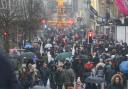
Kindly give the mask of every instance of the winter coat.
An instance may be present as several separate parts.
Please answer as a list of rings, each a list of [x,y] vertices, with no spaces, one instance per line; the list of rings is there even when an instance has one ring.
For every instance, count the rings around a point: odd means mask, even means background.
[[[75,78],[75,74],[73,70],[74,69],[68,68],[70,69],[65,69],[63,72],[63,78],[64,84],[73,84]]]
[[[63,85],[63,69],[62,71],[58,70],[57,69],[55,76],[55,80],[57,85]]]
[[[105,76],[105,80],[108,82],[110,82],[113,75],[116,73],[114,69],[110,67],[106,66],[105,66],[104,70]]]
[[[56,71],[50,71],[49,78],[50,82],[56,84],[55,79],[56,74],[55,76]]]
[[[102,70],[97,70],[96,73],[97,78],[98,77],[102,77],[103,79],[104,75],[104,71],[101,69]]]
[[[73,67],[74,71],[76,75],[76,77],[83,77],[84,68],[82,63],[75,63]]]
[[[47,68],[41,68],[40,71],[40,75],[41,79],[46,80],[48,79],[49,75],[49,69]]]
[[[18,81],[14,72],[14,68],[12,68],[12,67],[9,60],[8,61],[7,55],[4,55],[3,52],[0,52],[0,89],[20,89],[20,87]]]

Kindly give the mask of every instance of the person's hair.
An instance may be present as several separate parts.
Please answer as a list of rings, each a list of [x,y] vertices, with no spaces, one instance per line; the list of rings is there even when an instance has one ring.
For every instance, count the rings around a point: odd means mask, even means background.
[[[119,84],[123,86],[123,79],[122,75],[118,74],[116,74],[112,76],[111,83],[114,84],[115,84],[116,77],[117,78],[119,78]]]
[[[96,69],[99,70],[101,70],[105,67],[101,66],[100,66]]]
[[[71,63],[69,62],[68,61],[65,65],[66,70],[67,69],[71,68]]]

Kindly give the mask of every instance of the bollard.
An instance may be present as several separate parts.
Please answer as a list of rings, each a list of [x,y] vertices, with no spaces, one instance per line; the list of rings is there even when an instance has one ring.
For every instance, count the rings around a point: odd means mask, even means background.
[[[105,89],[104,85],[105,85],[103,81],[101,84],[101,89]]]

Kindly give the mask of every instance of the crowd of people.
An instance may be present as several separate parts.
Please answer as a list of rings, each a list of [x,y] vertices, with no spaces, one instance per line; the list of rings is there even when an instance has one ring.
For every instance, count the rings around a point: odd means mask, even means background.
[[[72,84],[74,83],[75,75],[73,69],[71,68],[71,64],[68,62],[66,62],[64,66],[57,66],[57,65],[53,63],[49,65],[45,63],[44,62],[40,64],[40,62],[38,62],[39,64],[38,63],[36,68],[29,63],[27,67],[22,69],[21,73],[20,71],[19,81],[20,79],[22,86],[23,84],[24,89],[28,89],[29,87],[33,87],[35,85],[41,85],[45,87],[47,87],[48,78],[50,82],[50,87],[53,89],[61,89],[63,88],[63,84],[64,84],[66,88],[68,84]]]
[[[48,58],[36,61],[36,63],[27,62],[26,66],[20,71],[19,81],[20,79],[22,86],[23,84],[24,89],[29,89],[27,88],[32,87],[35,85],[42,85],[46,87],[47,87],[47,83],[49,79],[51,89],[63,89],[63,84],[65,87],[65,89],[68,89],[68,87],[72,87],[72,89],[75,85],[76,89],[98,89],[100,88],[99,83],[97,83],[98,80],[90,82],[86,81],[86,79],[90,76],[95,78],[96,77],[103,79],[105,88],[110,89],[123,89],[126,87],[127,73],[125,73],[121,72],[119,66],[122,61],[127,61],[127,56],[128,48],[127,43],[120,43],[113,40],[105,40],[101,42],[99,42],[93,45],[93,53],[91,53],[91,45],[87,44],[86,40],[82,40],[81,33],[75,32],[76,33],[60,31],[58,33],[56,32],[49,32],[50,35],[48,35],[48,40],[41,40],[41,43],[43,43],[43,55],[41,56],[46,56],[48,52],[50,55],[50,60],[48,56]],[[55,59],[57,53],[62,53],[64,52],[70,52],[72,53],[72,57],[70,60],[66,59],[58,60]],[[50,44],[53,46],[47,47],[46,48],[46,44]],[[77,83],[78,78],[79,79],[80,79],[81,84]],[[88,58],[83,58],[82,55],[86,55],[87,57]],[[80,86],[80,88],[76,88],[79,86]],[[40,59],[43,57],[39,57]]]
[[[45,39],[43,38],[39,41],[39,45],[42,45],[42,54],[40,55],[36,55],[38,56],[38,60],[34,61],[30,60],[26,62],[26,66],[24,66],[19,70],[19,74],[18,78],[19,82],[23,89],[27,89],[31,88],[36,85],[47,87],[48,82],[50,82],[50,88],[53,89],[97,89],[101,88],[100,86],[103,82],[104,86],[104,89],[122,89],[126,88],[126,81],[128,78],[128,73],[124,72],[120,70],[120,64],[124,61],[128,61],[128,54],[127,56],[128,51],[128,47],[127,43],[119,42],[112,40],[108,40],[104,39],[101,43],[100,41],[92,45],[87,42],[83,37],[84,37],[85,33],[77,32],[72,32],[68,31],[52,31],[46,33],[48,34]],[[70,58],[60,59],[62,58],[56,59],[57,55],[61,53],[66,53],[64,52],[68,52],[72,54]],[[45,46],[50,43],[50,46]],[[93,50],[92,52],[92,48],[93,46]],[[48,57],[43,57],[46,56]]]

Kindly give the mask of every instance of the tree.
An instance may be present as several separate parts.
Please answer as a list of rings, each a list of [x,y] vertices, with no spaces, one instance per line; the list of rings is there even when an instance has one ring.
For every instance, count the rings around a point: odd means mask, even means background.
[[[9,33],[10,33],[10,28],[9,28],[11,23],[17,19],[18,17],[19,8],[18,7],[18,0],[0,0],[1,7],[0,8],[0,28],[2,33],[6,32]],[[7,36],[7,37],[4,41],[4,47],[6,52],[9,52],[9,36]]]
[[[31,35],[34,28],[38,28],[39,26],[39,21],[42,17],[44,13],[44,8],[42,8],[43,2],[40,0],[0,0],[0,29],[2,30],[0,30],[3,34],[3,32],[7,32],[9,35],[5,41],[4,39],[4,47],[7,53],[8,51],[9,53],[9,41],[10,35],[12,31],[12,29],[10,29],[10,26],[14,25],[13,26],[17,25],[19,29],[20,28],[23,28],[23,32],[26,33],[26,36],[29,36],[29,40],[31,40]],[[27,37],[23,38],[24,39]]]
[[[25,28],[22,29],[24,29],[24,33],[25,33],[24,39],[29,39],[27,40],[31,41],[32,35],[33,32],[34,34],[33,30],[34,32],[36,28],[37,30],[40,26],[39,27],[40,23],[40,19],[45,16],[45,12],[44,5],[42,0],[23,0],[22,10],[23,8],[22,12],[23,10],[22,14],[23,13],[22,23],[21,21],[21,26]]]

